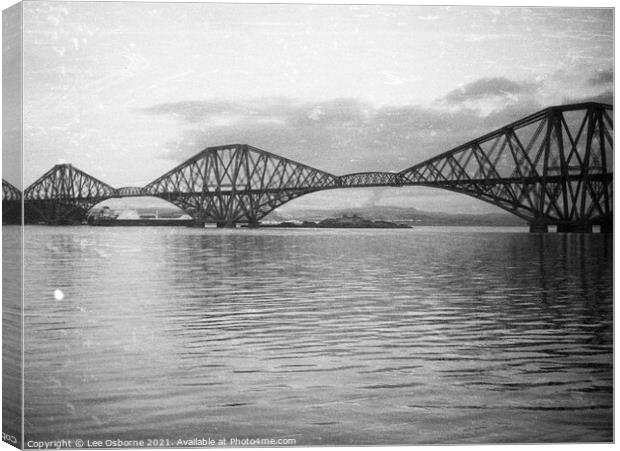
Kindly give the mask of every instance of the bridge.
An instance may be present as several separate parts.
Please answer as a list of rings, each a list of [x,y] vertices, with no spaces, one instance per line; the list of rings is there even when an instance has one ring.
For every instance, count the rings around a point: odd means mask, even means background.
[[[83,220],[94,205],[106,199],[123,197],[152,196],[167,200],[187,212],[197,224],[215,223],[220,227],[234,227],[237,222],[257,226],[262,218],[283,204],[306,194],[322,190],[346,188],[423,186],[439,188],[465,194],[495,205],[529,222],[531,232],[545,232],[552,225],[560,232],[591,232],[594,225],[599,225],[603,232],[613,232],[613,109],[611,105],[590,102],[550,107],[398,172],[364,172],[338,176],[245,144],[237,144],[206,148],[145,186],[115,188],[68,164],[56,165],[24,190],[23,195],[3,179],[3,212],[23,202],[24,223],[65,224]]]
[[[2,210],[2,218],[3,224],[17,224],[21,223],[22,209],[22,193],[13,185],[3,179],[2,182],[3,193]]]

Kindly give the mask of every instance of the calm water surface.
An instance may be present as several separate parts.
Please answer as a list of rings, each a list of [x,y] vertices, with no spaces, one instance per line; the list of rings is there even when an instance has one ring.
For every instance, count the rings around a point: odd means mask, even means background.
[[[406,230],[203,230],[180,228],[31,227],[25,229],[25,398],[26,440],[73,438],[106,439],[168,438],[172,441],[195,438],[295,438],[297,445],[600,441],[613,440],[612,323],[612,238],[604,235],[530,234],[514,229],[421,228]],[[63,301],[53,298],[56,288],[64,293]]]

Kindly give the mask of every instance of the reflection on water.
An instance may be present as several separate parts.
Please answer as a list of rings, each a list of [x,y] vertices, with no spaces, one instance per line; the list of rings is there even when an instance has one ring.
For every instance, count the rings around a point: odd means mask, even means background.
[[[605,235],[534,234],[467,229],[355,230],[202,230],[177,228],[32,227],[26,228],[25,416],[29,440],[73,437],[108,439],[223,437],[294,437],[298,445],[511,442],[612,441],[612,241]],[[56,288],[65,293],[62,302],[54,299]]]

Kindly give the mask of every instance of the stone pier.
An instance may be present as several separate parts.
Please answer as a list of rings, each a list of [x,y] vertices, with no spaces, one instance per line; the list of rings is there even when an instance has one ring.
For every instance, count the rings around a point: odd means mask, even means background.
[[[236,228],[236,224],[234,222],[222,221],[221,222],[217,222],[216,225],[217,228],[232,228],[232,229]]]
[[[530,225],[530,233],[547,233],[548,231],[548,224],[532,223]]]
[[[576,223],[572,224],[557,224],[557,233],[592,233],[593,229],[592,223]]]

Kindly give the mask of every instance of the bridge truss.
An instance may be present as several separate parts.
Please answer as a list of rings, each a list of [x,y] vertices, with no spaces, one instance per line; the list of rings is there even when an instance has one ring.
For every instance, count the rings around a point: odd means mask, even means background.
[[[2,184],[3,197],[2,200],[2,220],[3,224],[20,224],[22,215],[22,192],[10,183],[3,179]]]
[[[96,204],[111,197],[116,197],[116,190],[112,187],[69,164],[57,164],[24,191],[25,223],[67,224],[83,221],[91,208]]]
[[[496,205],[522,218],[530,224],[532,231],[546,231],[549,225],[557,225],[559,231],[588,231],[597,223],[607,231],[612,231],[613,203],[613,106],[595,103],[582,103],[548,108],[399,172],[364,172],[337,176],[245,144],[212,147],[205,149],[144,187],[126,187],[115,189],[69,164],[56,165],[24,191],[25,221],[56,224],[83,221],[92,206],[110,197],[151,196],[162,198],[182,208],[199,223],[213,222],[221,226],[231,226],[242,221],[254,226],[275,208],[302,195],[321,190],[343,188],[419,185],[440,188],[466,194]],[[14,192],[3,180],[3,205]]]
[[[403,180],[400,174],[388,172],[362,172],[358,173],[349,174],[338,177],[338,183],[339,187],[343,188],[352,187],[350,188],[360,187],[383,186],[391,186],[398,187],[402,186]]]
[[[185,162],[149,184],[143,189],[151,195],[165,199],[181,207],[201,222],[214,222],[222,226],[243,222],[253,225],[275,208],[295,198],[314,191],[337,187],[337,177],[333,175],[256,148],[248,145],[237,145],[207,148]]]
[[[610,228],[613,214],[613,123],[611,106],[591,103],[549,108],[409,168],[399,173],[404,185],[425,185],[464,193],[496,205],[524,219],[531,224],[533,230],[546,230],[549,225],[557,225],[559,231],[589,230],[595,223]]]

